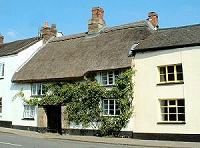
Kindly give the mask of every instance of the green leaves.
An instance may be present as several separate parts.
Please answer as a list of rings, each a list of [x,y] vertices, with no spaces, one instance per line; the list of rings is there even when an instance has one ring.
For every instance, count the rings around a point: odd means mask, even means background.
[[[86,81],[71,83],[73,82],[61,82],[46,84],[47,93],[42,99],[34,98],[27,101],[26,102],[31,105],[65,105],[66,107],[64,113],[65,119],[72,123],[72,122],[78,125],[82,125],[84,127],[89,127],[98,128],[101,132],[102,135],[112,135],[117,136],[119,132],[122,128],[125,128],[132,114],[133,109],[132,105],[133,95],[133,86],[132,81],[133,71],[130,69],[120,75],[118,79],[116,80],[116,84],[113,88],[108,90],[104,87],[100,86],[95,80],[91,79]],[[116,116],[102,116],[102,108],[101,103],[103,99],[116,99],[119,105],[120,109],[120,115]],[[17,95],[23,96],[21,92]]]

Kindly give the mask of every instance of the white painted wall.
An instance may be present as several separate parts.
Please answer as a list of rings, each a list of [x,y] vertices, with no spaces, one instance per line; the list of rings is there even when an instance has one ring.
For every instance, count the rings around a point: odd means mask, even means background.
[[[5,74],[4,79],[0,79],[0,97],[2,97],[2,106],[3,104],[2,110],[2,114],[0,114],[0,120],[7,121],[12,121],[14,125],[15,125],[36,126],[37,120],[32,121],[29,121],[21,120],[23,116],[23,105],[21,100],[17,100],[17,99],[13,101],[13,97],[22,87],[23,86],[24,90],[28,91],[24,93],[28,96],[30,96],[30,86],[26,85],[20,85],[15,84],[11,83],[11,80],[13,75],[19,68],[22,65],[43,45],[42,40],[36,43],[28,48],[15,55],[0,57],[0,63],[5,63],[4,76]],[[35,120],[36,119],[37,119],[37,114],[36,116]]]
[[[190,47],[184,48],[150,52],[137,53],[134,59],[136,72],[135,81],[135,91],[134,95],[135,99],[135,113],[134,132],[139,133],[171,133],[194,134],[200,134],[200,120],[199,116],[200,110],[200,92],[199,88],[200,80],[200,47],[199,46],[195,47]],[[160,120],[161,115],[160,110],[159,98],[185,98],[185,112],[186,124],[157,124]],[[159,75],[158,71],[157,66],[164,65],[177,64],[182,62],[183,70],[184,84],[163,85],[157,86],[159,79]]]

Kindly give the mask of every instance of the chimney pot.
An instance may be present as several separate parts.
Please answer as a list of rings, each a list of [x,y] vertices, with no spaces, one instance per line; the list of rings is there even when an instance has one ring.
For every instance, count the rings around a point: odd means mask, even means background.
[[[57,33],[56,25],[54,24],[52,24],[50,28],[48,25],[48,22],[45,22],[44,26],[41,28],[40,32],[42,39],[43,37],[44,42],[47,42],[51,37],[55,37]]]
[[[4,43],[4,35],[3,37],[0,33],[0,47],[2,47]]]
[[[94,7],[93,9],[92,7],[92,19],[89,20],[88,25],[88,33],[94,34],[92,33],[97,33],[104,27],[105,27],[104,15],[104,11],[103,8],[98,7]]]
[[[148,20],[154,27],[155,28],[157,29],[159,27],[158,22],[158,14],[155,12],[149,12],[148,15]]]

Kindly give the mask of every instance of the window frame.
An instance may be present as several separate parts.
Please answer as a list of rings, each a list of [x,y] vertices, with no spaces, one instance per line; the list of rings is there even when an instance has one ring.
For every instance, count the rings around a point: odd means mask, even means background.
[[[25,104],[24,107],[23,116],[23,120],[34,120],[35,115],[36,111],[36,107],[32,105],[29,105]]]
[[[117,78],[121,73],[121,71],[119,70],[111,70],[107,71],[104,71],[100,72],[100,83],[104,86],[112,86],[116,84],[116,80]],[[106,77],[106,80],[103,80],[103,77]],[[110,81],[112,78],[112,83],[110,83]],[[106,84],[103,82],[106,81]],[[112,76],[110,75],[112,72]],[[119,74],[116,74],[117,73]]]
[[[0,63],[0,79],[3,79],[5,75],[5,63]]]
[[[45,90],[44,85],[45,84],[39,83],[32,83],[31,86],[31,96],[44,96],[45,95],[44,88]],[[40,89],[40,95],[38,92],[40,87],[41,91]],[[33,91],[33,87],[35,90],[36,91]],[[34,92],[34,93],[33,94],[33,92]]]
[[[104,116],[119,116],[121,113],[120,107],[118,102],[117,104],[117,99],[103,99],[102,102],[103,117]],[[113,111],[114,111],[113,115],[109,113],[111,112],[110,111],[113,109],[110,109],[110,101],[114,101],[114,105],[113,103],[114,107]],[[104,104],[105,106],[104,101],[107,101],[108,102],[107,106],[106,110],[104,106]],[[119,114],[116,114],[117,110],[119,111]],[[116,105],[118,105],[118,109],[116,109]],[[107,114],[105,114],[105,109],[106,111],[107,109]]]
[[[179,83],[183,83],[184,80],[183,75],[183,68],[182,63],[177,63],[179,64],[175,64],[165,65],[157,66],[158,71],[159,75],[159,83],[157,84],[168,84]],[[168,66],[169,67],[172,66],[173,66],[174,70],[173,73],[171,71],[169,74],[168,70]],[[169,75],[171,74],[173,74],[174,77],[174,80],[169,80]],[[178,66],[181,66],[182,72],[178,72],[177,69]],[[178,80],[178,74],[182,74],[182,80]],[[161,81],[161,75],[165,76],[166,81],[165,79],[165,81]],[[161,73],[161,68],[165,68],[165,73]]]
[[[161,98],[163,99],[159,99],[159,103],[160,117],[160,121],[157,123],[170,123],[168,124],[173,123],[171,124],[175,123],[179,124],[184,123],[184,125],[186,120],[185,105],[185,99],[183,98]],[[176,115],[176,120],[170,120],[170,115]],[[184,105],[178,105],[178,101],[179,101],[182,100]],[[162,105],[161,101],[167,101],[167,105]],[[179,115],[185,115],[183,116],[184,120],[179,119]],[[170,101],[175,101],[175,104],[170,104]],[[183,108],[183,112],[179,111],[180,108]],[[172,109],[175,109],[174,113],[173,111],[172,113]],[[165,115],[167,115],[167,119],[165,119]],[[165,112],[165,107],[168,110],[166,111]],[[171,108],[171,112],[170,110]]]

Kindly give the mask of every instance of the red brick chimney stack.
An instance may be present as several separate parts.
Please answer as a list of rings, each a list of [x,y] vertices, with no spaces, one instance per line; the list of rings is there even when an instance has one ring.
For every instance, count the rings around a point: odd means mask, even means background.
[[[103,8],[98,7],[94,7],[92,10],[92,19],[89,20],[88,27],[88,33],[97,33],[104,27],[105,27],[104,15],[104,11]]]
[[[4,42],[4,35],[3,37],[0,33],[0,47],[2,47]]]
[[[155,28],[157,29],[159,27],[158,22],[158,14],[155,12],[149,12],[148,15],[148,19],[150,23],[151,21],[151,23],[154,27]]]
[[[51,27],[49,27],[48,22],[45,22],[44,26],[41,28],[40,32],[42,39],[43,37],[44,42],[47,42],[51,37],[55,37],[57,33],[56,25],[54,24],[51,25]]]

